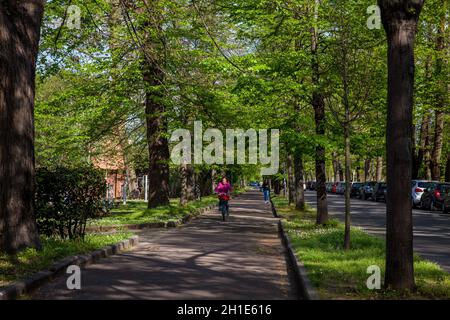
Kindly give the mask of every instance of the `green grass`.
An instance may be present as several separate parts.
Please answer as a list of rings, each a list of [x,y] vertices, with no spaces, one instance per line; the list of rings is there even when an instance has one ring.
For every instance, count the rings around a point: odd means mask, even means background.
[[[95,250],[124,240],[132,236],[131,232],[120,232],[113,234],[86,234],[85,241],[75,240],[62,240],[58,238],[51,238],[41,237],[42,250],[38,251],[34,249],[27,249],[15,256],[11,256],[0,252],[0,286],[7,285],[14,281],[18,280],[49,267],[55,262],[69,256],[88,253]]]
[[[128,201],[126,205],[121,204],[118,208],[112,209],[110,215],[90,221],[88,225],[93,226],[106,226],[117,225],[138,224],[156,222],[161,222],[176,221],[195,210],[212,204],[217,202],[216,197],[212,196],[204,197],[201,200],[189,202],[185,207],[181,207],[179,203],[179,199],[170,199],[170,205],[157,207],[158,208],[148,209],[146,201],[136,201],[134,200]]]
[[[89,226],[105,226],[135,224],[176,221],[200,208],[206,207],[212,204],[216,204],[218,200],[216,195],[209,196],[203,197],[199,200],[190,202],[182,208],[179,203],[179,198],[170,199],[170,205],[157,207],[158,208],[148,209],[146,201],[138,201],[134,200],[128,201],[126,205],[119,204],[121,205],[119,207],[111,210],[111,214],[107,216],[89,221]],[[238,188],[233,191],[233,195],[237,195],[246,191],[248,189],[240,189]]]
[[[385,262],[385,240],[371,235],[355,227],[351,231],[351,249],[346,252],[343,248],[344,228],[343,224],[336,220],[330,220],[326,226],[316,226],[315,221],[315,211],[308,207],[305,211],[299,211],[288,205],[285,199],[275,198],[274,202],[277,207],[278,214],[285,219],[285,226],[297,255],[304,264],[312,284],[316,286],[321,297],[327,299],[450,299],[450,275],[443,270],[436,264],[421,258],[419,255],[415,255],[414,263],[417,292],[406,294],[383,290],[369,290],[366,286],[366,280],[371,275],[366,273],[368,265],[376,265],[380,267],[383,281]]]

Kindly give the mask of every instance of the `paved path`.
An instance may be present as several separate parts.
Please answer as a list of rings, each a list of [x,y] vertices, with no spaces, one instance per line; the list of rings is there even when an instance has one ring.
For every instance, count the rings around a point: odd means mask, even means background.
[[[414,238],[414,250],[423,257],[438,263],[446,271],[450,272],[450,215],[446,215],[435,212],[413,209]],[[384,237],[385,233],[386,219],[386,204],[381,202],[366,201],[352,198],[351,205],[352,223],[365,229],[370,233]],[[344,215],[344,197],[340,195],[335,195],[329,194],[327,199],[330,215],[338,218],[343,221]],[[315,207],[316,201],[316,193],[308,190],[305,194],[307,202]]]
[[[140,244],[134,250],[116,255],[82,269],[81,290],[66,290],[66,279],[65,275],[46,285],[34,294],[33,299],[297,299],[296,288],[292,285],[291,276],[287,269],[284,250],[277,233],[276,220],[272,216],[268,206],[263,203],[261,192],[251,191],[230,202],[231,218],[226,222],[222,222],[218,211],[214,210],[180,228],[163,230],[147,229],[140,234]]]

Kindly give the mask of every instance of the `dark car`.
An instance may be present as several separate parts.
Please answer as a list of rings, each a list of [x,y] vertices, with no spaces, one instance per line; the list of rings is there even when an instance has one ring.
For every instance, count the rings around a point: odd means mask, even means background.
[[[450,189],[450,183],[436,183],[424,190],[421,199],[420,204],[420,208],[433,211],[436,210],[443,210],[444,202],[444,196],[449,193]]]
[[[337,190],[337,187],[338,183],[336,182],[332,184],[331,189],[331,193],[336,194]]]
[[[373,187],[375,186],[377,182],[375,181],[371,181],[369,182],[365,182],[359,191],[359,198],[365,200],[369,199],[372,195],[373,191]]]
[[[443,209],[443,213],[450,213],[450,191],[449,189],[444,197]]]
[[[360,189],[363,185],[363,183],[359,182],[353,182],[351,186],[351,190],[350,197],[357,197],[359,195],[359,191]]]
[[[260,183],[258,182],[253,181],[249,183],[249,186],[256,188],[259,188],[260,187]]]
[[[373,187],[372,200],[375,201],[380,201],[378,200],[386,201],[387,185],[387,184],[383,182],[378,182],[380,183],[375,183],[377,184]]]
[[[336,186],[336,194],[343,195],[345,194],[346,184],[346,182],[338,182]]]
[[[333,183],[331,182],[327,182],[326,185],[326,191],[327,193],[331,193],[331,189],[333,185]]]
[[[306,184],[306,189],[309,190],[315,190],[316,188],[316,182],[314,181],[308,181]]]

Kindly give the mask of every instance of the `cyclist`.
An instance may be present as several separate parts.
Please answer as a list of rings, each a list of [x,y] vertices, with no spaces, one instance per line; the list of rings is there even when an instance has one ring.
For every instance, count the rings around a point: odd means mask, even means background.
[[[223,220],[224,222],[227,215],[228,217],[229,215],[229,206],[228,202],[230,199],[230,193],[232,189],[231,186],[226,177],[225,178],[224,176],[215,189],[215,191],[218,195],[219,201],[219,209],[222,214]]]

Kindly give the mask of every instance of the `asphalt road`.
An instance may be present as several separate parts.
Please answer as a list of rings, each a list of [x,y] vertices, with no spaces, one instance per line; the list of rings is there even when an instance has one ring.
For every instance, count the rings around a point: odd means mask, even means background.
[[[413,209],[414,239],[414,250],[423,257],[437,263],[448,272],[450,272],[450,215],[442,213]],[[376,202],[369,200],[352,199],[351,204],[351,214],[352,224],[362,228],[369,233],[385,237],[386,215],[386,205],[382,202]],[[344,196],[338,195],[328,194],[328,206],[330,216],[337,218],[343,221],[344,215]],[[316,193],[313,191],[307,191],[305,196],[307,201],[311,206],[315,207],[316,199]]]

